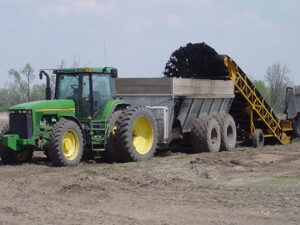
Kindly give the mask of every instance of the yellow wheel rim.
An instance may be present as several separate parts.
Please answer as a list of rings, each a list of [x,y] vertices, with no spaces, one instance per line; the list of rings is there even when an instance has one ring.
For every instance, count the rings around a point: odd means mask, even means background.
[[[151,124],[150,120],[146,117],[139,117],[135,122],[133,126],[132,137],[133,145],[135,149],[139,154],[144,155],[148,153],[150,151],[153,144],[154,137],[152,124]]]
[[[77,157],[79,150],[79,139],[77,134],[74,130],[70,129],[65,132],[65,133],[62,140],[62,147],[64,155],[68,160],[73,160]]]

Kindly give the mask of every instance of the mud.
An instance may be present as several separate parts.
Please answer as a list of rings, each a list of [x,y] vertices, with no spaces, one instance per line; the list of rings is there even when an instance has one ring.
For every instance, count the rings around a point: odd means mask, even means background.
[[[74,167],[54,167],[46,159],[42,153],[35,153],[32,163],[20,165],[0,166],[0,224],[142,224],[263,224],[300,224],[300,142],[284,146],[269,146],[257,149],[249,148],[239,148],[231,152],[188,154],[188,149],[179,148],[159,150],[155,158],[147,161],[116,164],[105,164],[100,159],[83,162]]]

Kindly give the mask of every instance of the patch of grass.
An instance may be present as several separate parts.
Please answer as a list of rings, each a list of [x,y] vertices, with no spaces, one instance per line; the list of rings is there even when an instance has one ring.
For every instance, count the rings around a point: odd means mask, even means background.
[[[95,174],[99,171],[96,169],[87,169],[85,172],[89,174]]]
[[[300,176],[294,176],[290,177],[276,177],[253,183],[249,184],[241,185],[237,185],[238,187],[249,188],[269,188],[282,187],[295,188],[299,187],[300,183]]]
[[[179,156],[174,159],[177,160],[184,159],[186,157],[182,156]]]
[[[200,186],[206,186],[204,187],[211,186],[217,184],[217,181],[215,180],[203,178],[203,179],[198,180],[197,179],[196,184]]]
[[[123,168],[125,166],[121,164],[112,164],[111,166],[105,167],[104,166],[103,170],[110,170],[119,168]]]

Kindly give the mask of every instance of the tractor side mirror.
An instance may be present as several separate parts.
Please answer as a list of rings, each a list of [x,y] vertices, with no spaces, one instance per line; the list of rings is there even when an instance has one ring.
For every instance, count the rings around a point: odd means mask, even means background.
[[[118,78],[118,70],[114,68],[115,69],[111,69],[111,77],[114,78]]]

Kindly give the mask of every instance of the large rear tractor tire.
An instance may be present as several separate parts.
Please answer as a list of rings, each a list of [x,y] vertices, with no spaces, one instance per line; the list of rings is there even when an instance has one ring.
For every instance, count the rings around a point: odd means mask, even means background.
[[[9,131],[9,124],[5,125],[0,134],[0,155],[3,164],[18,164],[28,162],[30,162],[32,158],[33,153],[32,149],[28,148],[24,149],[25,150],[15,151],[10,149],[2,145],[2,136],[8,133]]]
[[[235,122],[231,115],[227,113],[220,113],[214,116],[218,123],[219,123],[221,136],[221,143],[220,150],[223,151],[230,151],[234,149],[236,144],[237,135],[236,126]]]
[[[198,117],[194,122],[191,129],[191,141],[193,146],[193,150],[195,153],[204,152],[217,152],[220,150],[221,140],[220,128],[218,123],[216,119],[214,117],[206,115],[201,115],[203,116]]]
[[[49,143],[49,155],[51,160],[55,165],[60,166],[73,166],[77,165],[80,161],[82,157],[83,151],[83,136],[82,132],[80,128],[74,121],[65,119],[58,122],[54,125],[51,131],[49,140],[48,145]]]
[[[129,107],[123,111],[117,123],[116,136],[116,141],[118,146],[121,153],[122,161],[138,161],[150,159],[154,154],[156,150],[158,137],[157,125],[154,117],[150,110],[144,107]]]
[[[253,133],[252,139],[253,145],[253,147],[260,147],[264,146],[264,134],[262,130],[260,129],[255,129]]]
[[[117,142],[116,143],[116,138],[117,122],[119,119],[122,112],[123,111],[119,110],[114,112],[113,113],[110,118],[108,123],[107,138],[106,146],[105,151],[101,153],[101,158],[102,156],[103,160],[110,163],[115,162],[119,162],[121,159],[121,157]]]

